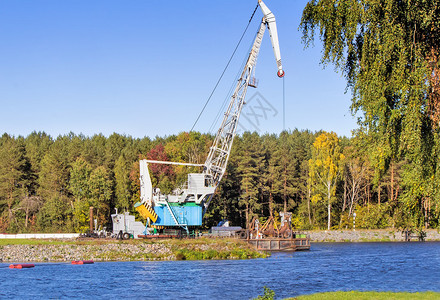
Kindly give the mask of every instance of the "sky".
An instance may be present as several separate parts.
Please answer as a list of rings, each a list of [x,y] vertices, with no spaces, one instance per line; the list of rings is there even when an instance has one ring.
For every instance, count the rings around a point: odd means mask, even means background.
[[[108,137],[114,132],[139,138],[171,135],[190,130],[214,88],[242,34],[257,4],[256,0],[237,1],[231,0],[208,1],[196,0],[181,1],[137,0],[124,1],[116,0],[1,0],[0,6],[0,131],[16,136],[26,136],[34,131],[43,131],[55,137],[71,132],[88,136],[101,133]],[[276,76],[277,69],[268,32],[264,35],[254,75],[259,80],[258,89],[249,88],[238,131],[254,130],[260,133],[279,133],[283,130],[303,129],[333,131],[340,135],[351,136],[351,131],[357,127],[356,120],[350,113],[351,93],[346,92],[346,79],[330,65],[325,67],[320,63],[322,46],[318,38],[314,47],[305,49],[298,28],[306,0],[265,0],[266,4],[276,17],[282,61],[286,75],[284,81]],[[262,18],[259,7],[223,78],[193,129],[204,133],[217,131],[224,104],[247,55]],[[283,83],[285,106],[283,110]]]

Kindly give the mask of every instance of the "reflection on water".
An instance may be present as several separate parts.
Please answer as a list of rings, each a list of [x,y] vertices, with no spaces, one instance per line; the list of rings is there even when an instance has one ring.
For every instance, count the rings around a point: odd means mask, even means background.
[[[342,290],[414,291],[440,291],[440,243],[434,242],[412,243],[344,243],[312,244],[311,251],[291,253],[274,253],[269,259],[241,260],[138,262],[118,262],[96,263],[92,265],[79,265],[42,263],[31,269],[16,270],[7,268],[8,264],[0,264],[0,273],[2,280],[0,291],[0,298],[111,298],[202,299],[249,299],[263,293],[263,286],[267,286],[275,291],[278,298],[318,292]]]

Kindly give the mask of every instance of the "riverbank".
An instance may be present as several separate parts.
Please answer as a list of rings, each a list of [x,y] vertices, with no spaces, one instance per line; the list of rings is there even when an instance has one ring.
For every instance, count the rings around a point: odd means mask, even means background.
[[[267,257],[267,254],[255,250],[245,242],[233,239],[216,239],[203,238],[199,239],[147,241],[143,240],[118,241],[112,240],[16,240],[0,240],[0,262],[63,262],[77,260],[93,260],[97,262],[104,261],[137,261],[160,260],[191,260],[214,259],[241,259]]]
[[[347,292],[335,292],[319,293],[310,295],[306,295],[285,299],[288,300],[318,300],[322,299],[331,300],[352,300],[350,299],[363,300],[372,299],[379,300],[384,299],[407,300],[438,299],[440,298],[440,293],[432,292],[419,292],[415,293],[403,292],[377,292],[371,291],[367,292],[353,291]]]
[[[405,241],[405,235],[400,230],[384,229],[371,229],[367,230],[361,229],[362,230],[355,229],[357,230],[336,230],[308,231],[305,233],[309,234],[312,243],[315,242],[401,242]],[[427,232],[426,233],[425,241],[440,241],[440,232],[436,229],[428,229],[423,231]],[[411,239],[414,241],[417,239]]]

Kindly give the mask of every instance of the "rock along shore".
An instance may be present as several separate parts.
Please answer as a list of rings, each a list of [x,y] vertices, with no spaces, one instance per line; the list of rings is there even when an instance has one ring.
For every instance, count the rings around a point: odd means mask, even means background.
[[[73,244],[61,245],[57,244],[53,245],[10,245],[0,246],[0,261],[7,262],[54,262],[80,260],[109,261],[118,260],[173,260],[175,257],[170,248],[162,244],[118,244],[87,245],[77,245]]]
[[[337,230],[307,231],[310,237],[312,243],[315,242],[376,242],[374,241],[385,242],[389,241],[392,242],[401,242],[405,241],[405,235],[402,231],[389,229],[367,230],[360,230],[356,229],[355,231],[351,230]],[[436,229],[428,229],[423,231],[426,233],[425,241],[440,241],[440,232]],[[412,238],[411,241],[416,241],[416,238]],[[417,235],[417,232],[414,232],[413,235]]]
[[[93,260],[97,262],[104,261],[133,261],[166,260],[205,259],[241,259],[263,257],[267,256],[265,253],[256,251],[249,245],[245,242],[229,239],[218,240],[212,239],[196,239],[194,240],[166,240],[154,242],[145,242],[141,240],[137,240],[125,242],[120,242],[109,240],[104,241],[100,240],[89,240],[85,242],[76,240],[47,240],[43,242],[32,240],[24,240],[24,242],[17,243],[11,242],[0,245],[0,262],[68,262],[76,260]]]

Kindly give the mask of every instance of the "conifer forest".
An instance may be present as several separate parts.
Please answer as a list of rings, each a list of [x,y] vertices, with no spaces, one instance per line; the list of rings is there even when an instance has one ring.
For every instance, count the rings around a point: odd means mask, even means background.
[[[361,135],[353,138],[339,137],[334,133],[295,130],[275,135],[246,132],[236,137],[226,173],[204,219],[204,225],[207,229],[225,218],[235,225],[245,226],[255,215],[263,220],[273,215],[278,220],[280,211],[293,212],[293,227],[300,229],[352,228],[354,211],[356,214],[356,228],[375,228],[438,227],[438,212],[436,198],[424,191],[423,181],[414,190],[414,165],[405,160],[391,160],[385,170]],[[0,232],[83,232],[89,227],[89,207],[94,206],[99,226],[110,228],[110,216],[115,208],[137,214],[132,205],[139,200],[139,159],[165,160],[183,162],[203,163],[214,136],[194,132],[162,137],[138,139],[114,133],[108,137],[101,135],[86,137],[72,133],[54,138],[42,132],[34,132],[26,137],[14,137],[4,134],[0,139]],[[185,182],[187,173],[200,171],[195,167],[160,165],[152,164],[150,168],[153,184],[166,194]]]

